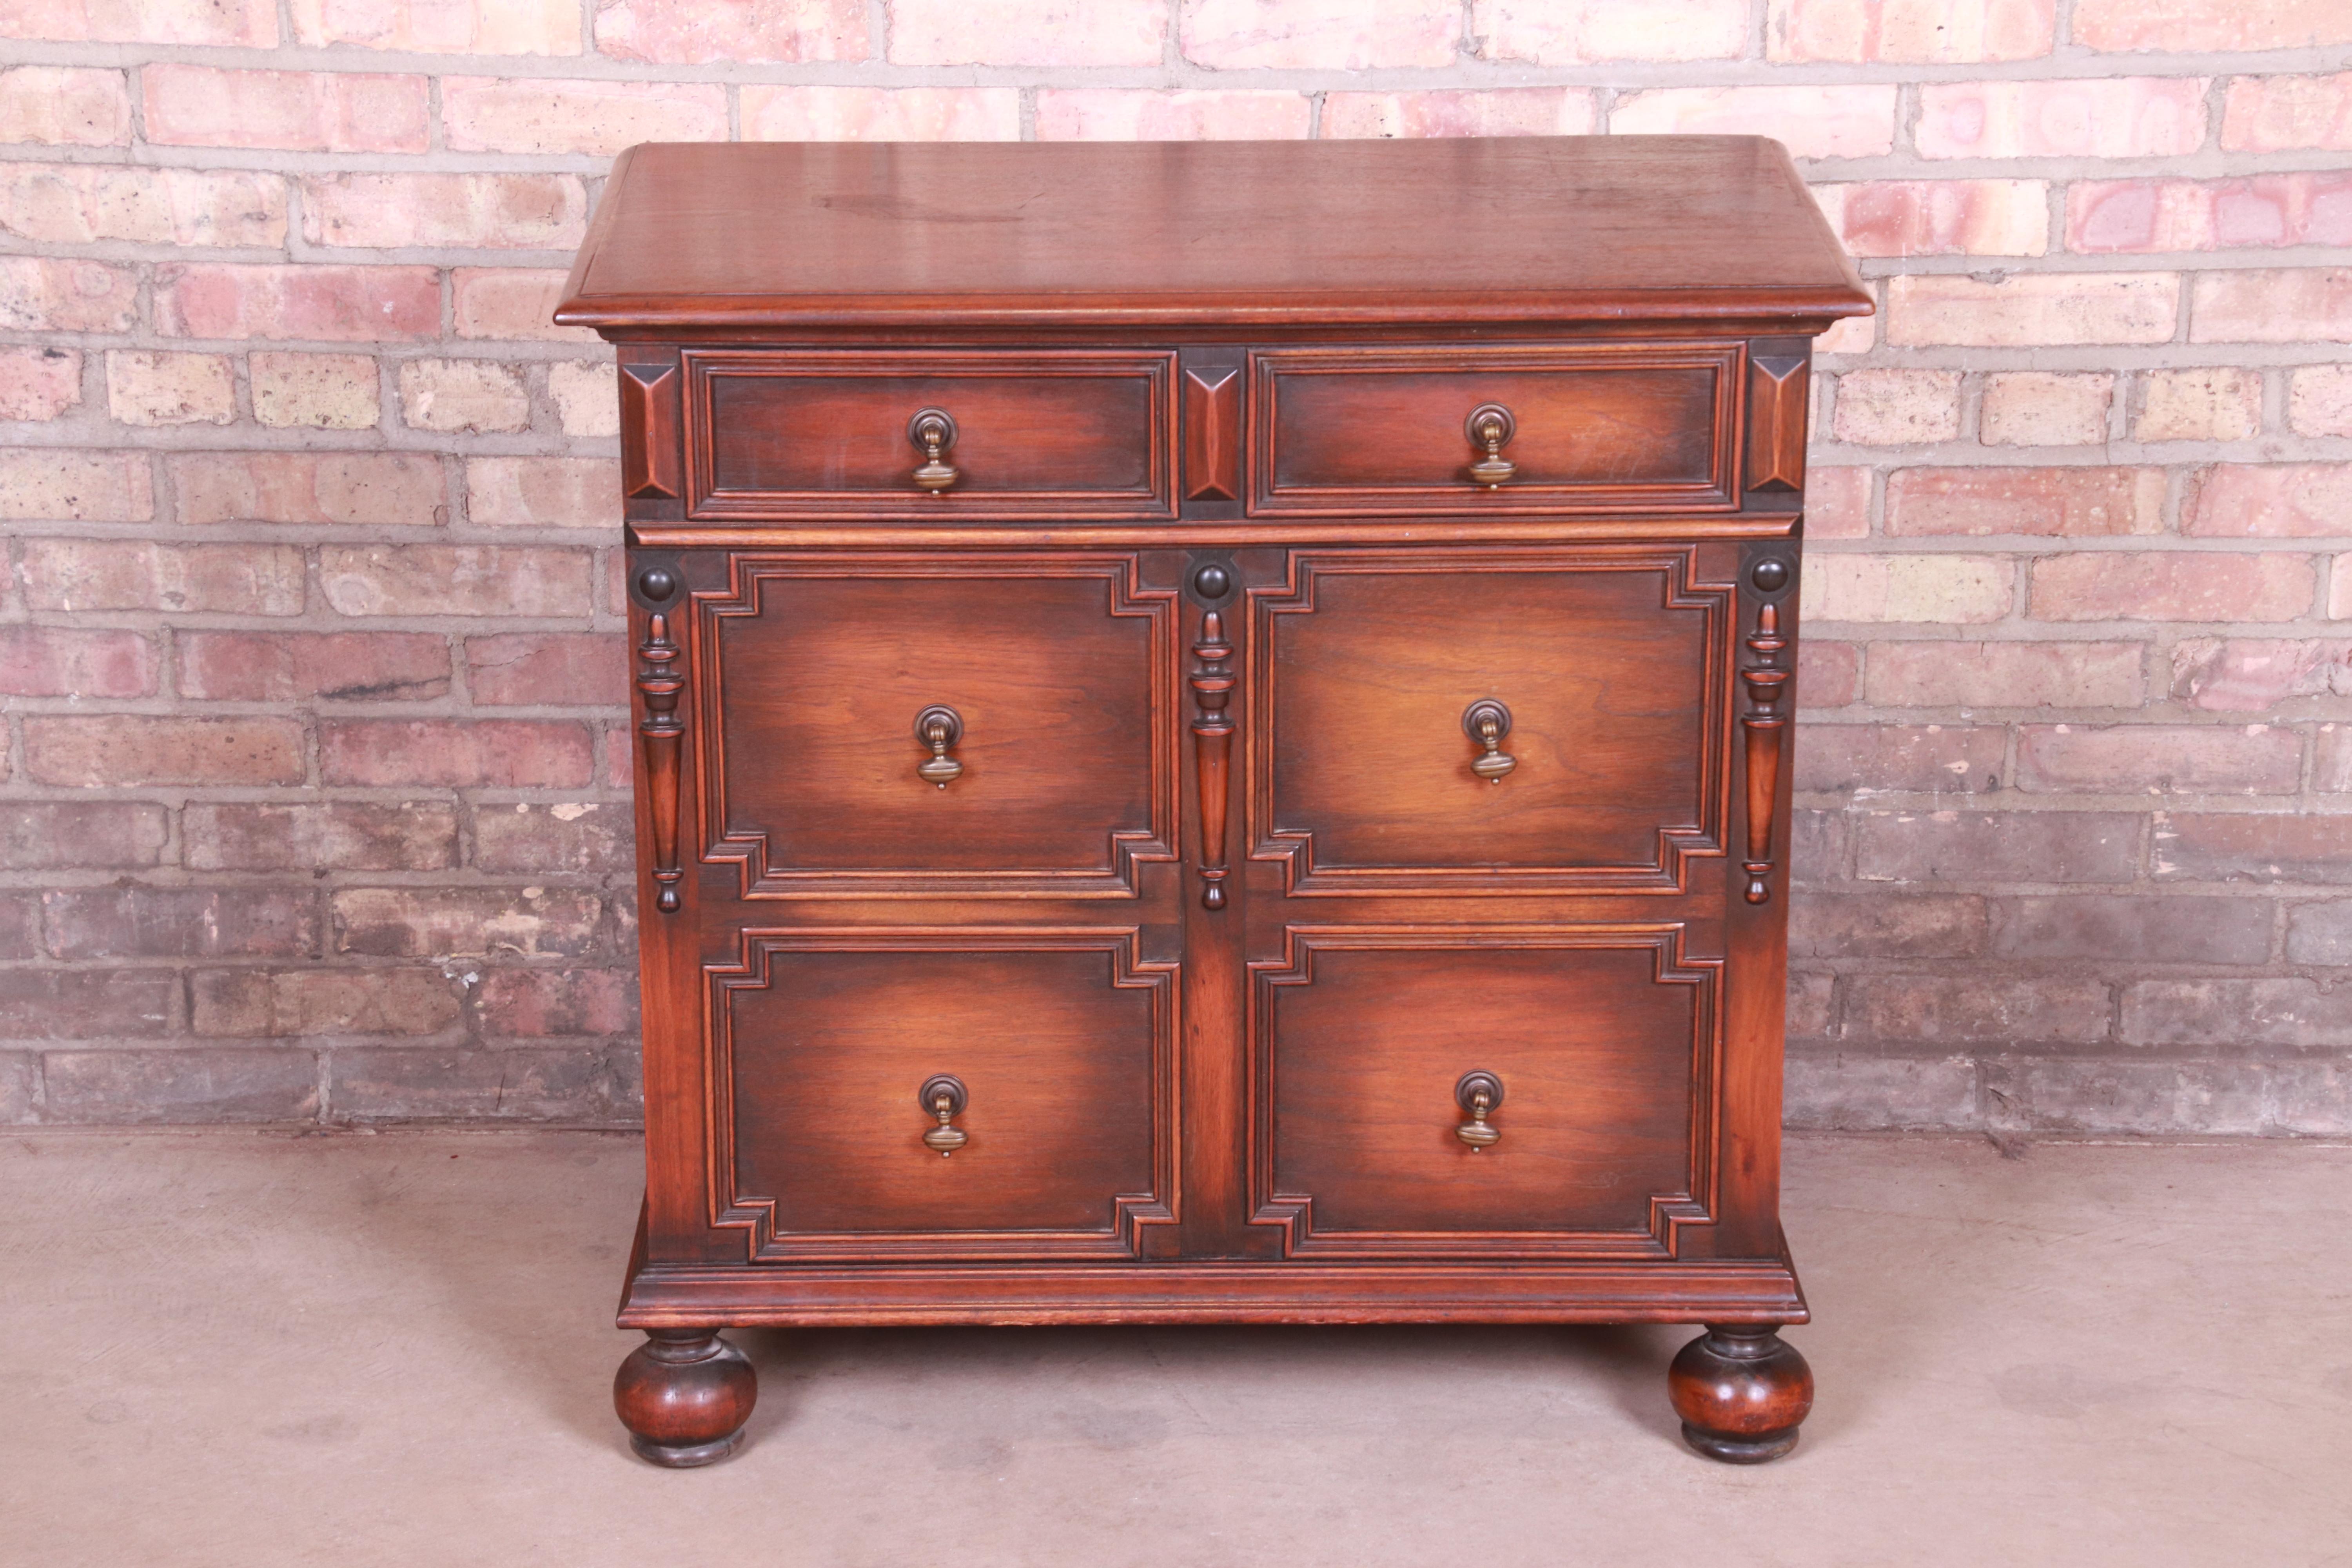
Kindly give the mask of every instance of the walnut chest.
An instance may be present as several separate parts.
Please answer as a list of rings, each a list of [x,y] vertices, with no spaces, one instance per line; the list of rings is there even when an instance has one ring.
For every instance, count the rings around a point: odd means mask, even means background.
[[[1698,137],[1281,143],[643,145],[616,164],[557,316],[616,342],[634,656],[648,1186],[620,1321],[649,1333],[615,1385],[641,1455],[681,1466],[727,1454],[755,1394],[730,1324],[1689,1321],[1707,1327],[1676,1362],[1671,1392],[1695,1447],[1730,1460],[1785,1452],[1811,1400],[1811,1374],[1774,1329],[1807,1316],[1777,1218],[1791,691],[1811,337],[1870,301],[1776,142]]]

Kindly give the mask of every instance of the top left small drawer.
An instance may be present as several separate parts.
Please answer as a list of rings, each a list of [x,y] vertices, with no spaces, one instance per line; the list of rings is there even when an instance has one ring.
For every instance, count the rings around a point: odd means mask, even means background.
[[[1173,354],[1073,351],[846,353],[688,349],[683,354],[687,516],[711,521],[835,517],[910,519],[945,522],[1015,516],[1042,519],[1172,519],[1175,421],[1170,395]]]

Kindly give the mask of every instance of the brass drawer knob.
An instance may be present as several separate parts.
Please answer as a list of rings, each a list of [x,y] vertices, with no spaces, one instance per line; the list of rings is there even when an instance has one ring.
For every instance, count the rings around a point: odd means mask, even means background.
[[[1473,447],[1482,449],[1484,455],[1469,466],[1468,473],[1475,483],[1488,489],[1496,489],[1515,476],[1517,465],[1500,456],[1500,450],[1514,436],[1517,422],[1508,409],[1497,404],[1486,404],[1474,409],[1465,426]]]
[[[963,726],[959,715],[950,708],[936,704],[922,710],[916,719],[916,735],[922,743],[929,747],[932,754],[919,764],[917,770],[919,777],[943,790],[961,775],[963,765],[946,753],[961,739]]]
[[[943,460],[943,454],[954,445],[957,435],[955,421],[943,410],[928,407],[914,415],[908,426],[908,438],[924,455],[924,461],[912,471],[912,480],[919,489],[932,493],[944,492],[956,483],[960,471]]]
[[[1484,751],[1470,763],[1474,773],[1492,784],[1497,784],[1517,766],[1517,758],[1500,750],[1500,742],[1511,731],[1512,720],[1508,709],[1495,700],[1483,700],[1471,705],[1463,715],[1463,729]]]
[[[924,1131],[922,1142],[945,1158],[967,1145],[968,1134],[952,1125],[953,1119],[964,1110],[969,1098],[965,1086],[954,1076],[940,1074],[927,1079],[919,1092],[919,1102],[927,1112],[936,1117],[937,1124]]]
[[[1503,1102],[1504,1091],[1500,1079],[1491,1072],[1476,1070],[1465,1074],[1455,1085],[1455,1101],[1472,1120],[1456,1127],[1454,1135],[1475,1153],[1498,1142],[1502,1133],[1486,1121],[1490,1113]]]

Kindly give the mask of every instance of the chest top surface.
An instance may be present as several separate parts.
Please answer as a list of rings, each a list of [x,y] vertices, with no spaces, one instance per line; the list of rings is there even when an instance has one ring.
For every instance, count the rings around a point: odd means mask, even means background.
[[[1869,297],[1778,142],[1755,137],[1656,136],[1332,142],[1074,143],[647,143],[617,162],[555,320],[621,335],[920,327],[938,329],[1576,323],[1637,321],[1767,324],[1806,332],[1870,309]]]

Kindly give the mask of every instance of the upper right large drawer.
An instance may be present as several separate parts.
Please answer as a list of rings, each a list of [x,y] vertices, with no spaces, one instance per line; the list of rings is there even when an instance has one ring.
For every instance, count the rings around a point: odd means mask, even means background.
[[[1269,350],[1254,354],[1248,514],[1265,517],[1544,513],[1640,510],[1726,510],[1737,509],[1741,342],[1696,342]],[[1498,408],[1506,438],[1491,450],[1478,416]],[[1510,468],[1475,475],[1473,466],[1497,458]]]

